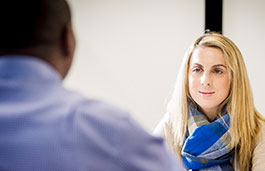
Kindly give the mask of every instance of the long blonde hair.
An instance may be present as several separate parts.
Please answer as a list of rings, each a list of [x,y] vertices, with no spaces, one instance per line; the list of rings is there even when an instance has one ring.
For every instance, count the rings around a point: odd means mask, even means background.
[[[223,52],[229,75],[230,81],[230,91],[228,97],[221,103],[219,108],[221,108],[225,105],[227,105],[227,111],[231,118],[231,123],[232,143],[235,147],[235,154],[237,157],[240,170],[251,170],[251,162],[253,150],[254,150],[258,135],[265,120],[262,116],[256,109],[254,105],[252,92],[245,64],[241,53],[235,44],[229,38],[217,33],[206,33],[199,37],[187,51],[182,62],[177,78],[175,88],[167,106],[167,111],[170,117],[169,127],[172,137],[172,142],[170,142],[174,152],[180,155],[180,151],[185,139],[187,128],[188,106],[187,101],[190,97],[188,87],[188,72],[190,59],[195,48],[200,46],[209,47],[214,47],[219,49]]]

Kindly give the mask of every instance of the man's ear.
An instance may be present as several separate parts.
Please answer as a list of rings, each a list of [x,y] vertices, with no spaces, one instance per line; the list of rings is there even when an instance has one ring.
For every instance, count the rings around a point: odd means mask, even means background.
[[[75,39],[74,33],[72,27],[72,26],[70,23],[66,25],[63,30],[62,35],[61,44],[63,56],[67,57],[71,57],[72,58],[74,54],[76,44]]]

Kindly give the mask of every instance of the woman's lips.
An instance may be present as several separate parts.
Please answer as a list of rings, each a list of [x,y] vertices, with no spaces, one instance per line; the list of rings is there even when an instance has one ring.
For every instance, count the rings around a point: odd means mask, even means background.
[[[200,91],[198,92],[204,96],[210,96],[214,94],[215,92],[214,91],[208,92],[204,91]]]

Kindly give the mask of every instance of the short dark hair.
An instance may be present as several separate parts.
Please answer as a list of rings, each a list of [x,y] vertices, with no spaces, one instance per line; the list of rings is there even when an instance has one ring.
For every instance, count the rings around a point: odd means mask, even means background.
[[[55,42],[59,39],[59,37],[66,25],[70,22],[71,18],[70,10],[68,4],[65,0],[5,0],[0,3],[0,50],[13,50],[26,48],[44,44],[47,44]]]

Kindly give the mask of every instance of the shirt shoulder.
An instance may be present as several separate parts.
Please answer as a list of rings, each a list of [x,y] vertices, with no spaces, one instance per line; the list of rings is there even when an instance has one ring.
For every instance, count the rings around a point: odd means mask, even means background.
[[[265,166],[265,162],[264,164],[265,158],[265,125],[264,123],[262,127],[257,142],[257,144],[253,152],[252,166],[252,170],[255,171],[260,171],[264,170]]]
[[[167,130],[166,128],[169,122],[169,115],[170,114],[166,113],[156,126],[154,130],[153,131],[153,135],[158,136],[164,138],[166,138],[167,134]]]
[[[174,158],[167,152],[162,139],[151,135],[147,132],[130,117],[129,113],[117,107],[107,103],[95,100],[87,100],[80,103],[76,112],[76,126],[81,132],[81,139],[88,143],[96,144],[100,144],[100,146],[93,147],[96,155],[93,155],[94,160],[97,160],[96,157],[98,156],[98,162],[103,161],[104,159],[105,166],[101,167],[107,167],[107,170],[155,170],[159,171],[166,170],[175,170]],[[99,156],[99,152],[106,155]]]

